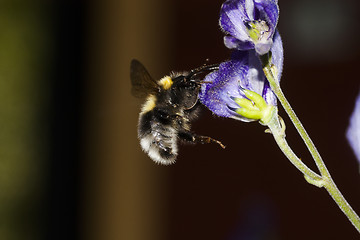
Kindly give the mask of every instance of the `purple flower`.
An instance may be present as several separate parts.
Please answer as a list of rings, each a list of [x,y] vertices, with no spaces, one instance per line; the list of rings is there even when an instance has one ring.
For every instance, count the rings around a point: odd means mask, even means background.
[[[255,92],[262,96],[268,105],[277,106],[277,100],[275,95],[271,89],[262,69],[262,64],[258,55],[255,50],[243,51],[235,50],[233,53],[230,61],[224,62],[219,65],[219,70],[211,73],[206,76],[202,85],[199,97],[201,103],[218,116],[232,118],[246,122],[255,120],[244,117],[235,111],[240,107],[234,100],[241,98],[247,99],[243,91],[245,89]],[[280,78],[282,72],[283,58],[283,49],[280,36],[276,31],[274,38],[274,44],[272,45],[271,52],[272,53],[271,62],[277,69],[277,77]]]
[[[277,0],[228,0],[221,6],[220,16],[220,20],[219,22],[222,29],[230,35],[224,37],[224,42],[227,47],[232,49],[245,50],[255,49],[258,54],[263,55],[269,51],[273,43],[273,36],[274,36],[278,19],[279,11]]]
[[[350,122],[346,133],[346,136],[359,162],[360,160],[360,93],[357,98],[355,103],[355,107],[352,114],[350,118]]]

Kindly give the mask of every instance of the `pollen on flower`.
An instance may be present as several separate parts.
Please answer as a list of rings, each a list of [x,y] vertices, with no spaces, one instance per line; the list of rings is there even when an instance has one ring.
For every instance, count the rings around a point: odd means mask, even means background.
[[[263,20],[256,20],[254,21],[248,22],[248,30],[250,38],[255,42],[265,40],[267,40],[271,35],[270,29],[266,22]]]
[[[268,52],[269,52],[270,49],[273,43],[272,38],[272,33],[270,30],[270,28],[264,20],[253,20],[255,21],[250,21],[246,23],[247,31],[250,39],[252,40],[255,45],[255,49],[258,54],[262,55]]]

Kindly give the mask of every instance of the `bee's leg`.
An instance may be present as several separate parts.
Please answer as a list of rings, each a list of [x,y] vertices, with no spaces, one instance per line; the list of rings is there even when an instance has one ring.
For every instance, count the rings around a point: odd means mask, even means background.
[[[194,142],[199,143],[203,143],[201,144],[208,143],[216,143],[220,145],[224,150],[226,146],[224,145],[219,141],[210,137],[206,136],[195,135],[194,138],[195,139]]]
[[[178,135],[178,137],[182,140],[193,143],[203,143],[201,144],[210,143],[216,143],[220,145],[223,149],[225,149],[225,145],[224,145],[219,141],[210,137],[206,136],[196,135],[196,134],[189,131],[180,131]]]

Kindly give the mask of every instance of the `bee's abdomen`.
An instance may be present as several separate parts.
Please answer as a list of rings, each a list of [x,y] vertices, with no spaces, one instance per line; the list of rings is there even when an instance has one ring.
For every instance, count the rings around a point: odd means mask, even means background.
[[[174,163],[177,156],[177,132],[175,128],[169,124],[168,126],[162,122],[160,122],[158,117],[154,115],[154,112],[148,112],[140,115],[138,132],[142,149],[147,153],[152,160],[158,163],[167,165]]]

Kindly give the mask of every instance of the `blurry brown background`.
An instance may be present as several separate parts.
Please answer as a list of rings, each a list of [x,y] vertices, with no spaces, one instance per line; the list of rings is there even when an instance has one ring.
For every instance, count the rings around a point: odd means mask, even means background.
[[[302,176],[281,153],[271,136],[264,133],[264,127],[256,123],[245,123],[213,117],[206,109],[192,127],[195,132],[219,139],[228,147],[224,150],[215,145],[181,145],[177,164],[170,166],[160,166],[154,163],[141,151],[136,135],[137,120],[141,102],[130,95],[129,65],[132,58],[138,58],[156,79],[172,71],[190,70],[205,63],[207,58],[211,64],[228,59],[230,51],[223,46],[222,34],[218,26],[219,11],[222,1],[157,0],[41,1],[3,0],[0,9],[0,127],[0,239],[83,239],[92,240],[230,239],[356,239],[359,235],[325,191],[307,184]],[[354,209],[360,214],[360,180],[358,164],[345,138],[345,132],[360,86],[358,67],[360,63],[360,36],[358,31],[360,2],[355,0],[324,0],[280,1],[279,29],[284,42],[285,62],[282,83],[283,90],[321,153],[336,183]],[[287,125],[287,138],[296,153],[308,164],[314,166],[306,149],[281,109]]]

